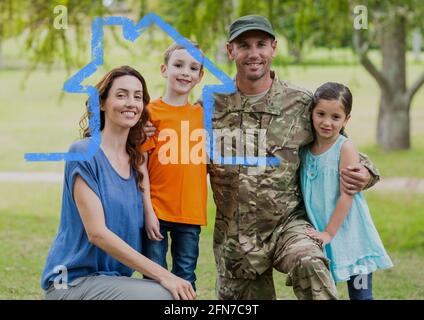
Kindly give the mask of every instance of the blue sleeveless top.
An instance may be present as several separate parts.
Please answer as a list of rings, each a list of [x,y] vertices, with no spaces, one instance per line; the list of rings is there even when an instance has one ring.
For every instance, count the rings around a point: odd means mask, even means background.
[[[391,267],[392,263],[384,248],[370,215],[368,207],[362,193],[358,193],[354,197],[350,211],[331,242],[324,247],[324,253],[330,261],[330,268],[335,282],[346,281],[353,275],[371,273],[378,269],[383,269]],[[329,222],[337,203],[340,193],[339,177],[340,155],[341,147],[347,138],[341,134],[330,149],[319,155],[313,155],[308,146],[301,150],[301,167],[300,171],[301,187],[307,214],[314,227],[319,231],[324,231]]]
[[[106,226],[114,233],[134,249],[141,253],[141,231],[143,227],[143,212],[142,195],[137,186],[136,173],[132,170],[129,178],[125,178],[119,175],[112,166],[100,147],[96,154],[88,161],[72,161],[66,162],[65,167],[60,224],[58,233],[52,244],[47,257],[41,281],[41,286],[45,291],[55,280],[61,283],[70,283],[77,278],[91,275],[132,276],[133,270],[121,263],[101,249],[88,241],[87,235],[73,197],[74,180],[78,174],[82,178],[101,201],[103,208]],[[88,149],[89,138],[75,142],[70,148],[69,152],[84,152]]]

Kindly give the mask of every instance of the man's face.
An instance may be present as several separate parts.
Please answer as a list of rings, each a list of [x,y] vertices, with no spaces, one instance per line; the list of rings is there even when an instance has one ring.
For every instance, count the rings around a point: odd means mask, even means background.
[[[269,72],[272,59],[275,55],[275,51],[277,42],[266,33],[258,30],[254,30],[243,33],[233,41],[231,43],[227,43],[227,49],[230,59],[236,63],[238,77],[241,77],[253,81],[259,80]]]

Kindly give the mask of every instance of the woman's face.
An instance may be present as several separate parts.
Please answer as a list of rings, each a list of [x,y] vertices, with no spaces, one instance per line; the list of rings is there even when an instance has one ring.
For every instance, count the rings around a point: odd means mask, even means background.
[[[144,107],[143,102],[143,89],[141,81],[134,76],[127,75],[116,78],[113,82],[103,106],[100,109],[105,112],[105,127],[109,126],[113,126],[124,129],[128,129],[136,125],[139,120]]]

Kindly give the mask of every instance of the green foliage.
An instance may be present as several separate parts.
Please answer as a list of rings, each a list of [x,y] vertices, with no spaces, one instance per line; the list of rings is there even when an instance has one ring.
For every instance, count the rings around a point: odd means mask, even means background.
[[[233,9],[231,1],[223,0],[187,0],[183,1],[163,0],[157,13],[158,13],[184,36],[198,42],[201,48],[208,52],[210,47],[214,46],[216,39],[226,35],[226,28],[231,21],[231,13]]]
[[[351,45],[353,16],[353,7],[358,4],[365,5],[370,16],[369,23],[371,29],[382,20],[405,11],[410,27],[418,27],[424,30],[424,5],[421,0],[392,0],[388,1],[370,0],[361,1],[347,0],[330,0],[326,1],[304,0],[289,0],[285,1],[269,0],[242,0],[238,1],[220,0],[162,0],[158,1],[148,0],[115,0],[115,4],[108,8],[103,5],[101,0],[54,0],[50,1],[38,0],[31,1],[25,0],[2,0],[0,4],[0,39],[18,35],[25,31],[26,36],[25,53],[29,55],[30,71],[41,64],[49,66],[62,61],[68,70],[73,67],[80,67],[84,62],[82,58],[89,48],[88,30],[93,17],[108,15],[124,15],[136,20],[152,11],[160,15],[183,35],[197,41],[205,52],[211,54],[216,52],[218,45],[225,41],[227,29],[232,20],[242,15],[251,14],[261,14],[269,18],[278,34],[283,36],[287,41],[289,52],[300,62],[306,47],[317,45],[331,47]],[[65,30],[53,29],[53,21],[55,17],[53,10],[56,5],[63,5],[67,7],[69,28]],[[372,39],[371,47],[376,45],[375,39]],[[121,41],[120,45],[125,46],[125,41]]]
[[[53,0],[49,1],[41,0],[1,0],[0,5],[0,40],[23,35],[25,40],[20,52],[28,60],[27,71],[27,76],[40,65],[46,65],[50,70],[53,65],[63,64],[70,73],[71,68],[81,67],[87,62],[85,58],[90,43],[89,32],[94,17],[107,15],[111,13],[107,7],[103,6],[102,0]],[[54,13],[55,8],[60,5],[67,9],[67,17],[68,27],[64,29],[56,29],[54,25],[55,19],[61,20],[61,12]]]
[[[25,27],[25,22],[24,18],[25,8],[21,2],[12,0],[2,0],[0,3],[0,40],[2,40],[19,35],[23,31]]]
[[[422,159],[424,159],[424,144],[422,139],[413,139],[413,150],[400,150],[389,152],[387,152],[376,146],[368,146],[361,148],[361,151],[367,154],[379,168],[382,177],[398,177],[403,176],[424,179],[424,168],[422,164]]]
[[[101,0],[85,0],[81,1],[71,0],[56,0],[52,1],[34,0],[27,8],[27,12],[25,16],[27,19],[26,23],[28,27],[25,48],[26,52],[30,53],[29,61],[30,59],[29,71],[33,71],[40,63],[51,67],[55,62],[62,61],[69,72],[72,67],[80,66],[86,62],[81,61],[81,52],[87,51],[87,26],[91,25],[91,18],[97,16],[102,16],[108,12],[103,5]],[[59,17],[54,12],[54,8],[59,5],[64,5],[67,9],[67,13],[68,29],[56,29],[54,26],[54,19]],[[76,42],[76,46],[72,45]]]

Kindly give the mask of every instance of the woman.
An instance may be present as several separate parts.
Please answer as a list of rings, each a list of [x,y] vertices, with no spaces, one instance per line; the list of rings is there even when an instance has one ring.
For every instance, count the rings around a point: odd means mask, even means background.
[[[114,69],[106,74],[96,87],[99,93],[102,143],[94,156],[89,161],[70,161],[66,163],[62,201],[61,220],[59,230],[50,250],[42,276],[42,287],[46,292],[46,299],[195,299],[195,294],[189,282],[177,277],[141,254],[141,231],[143,227],[143,200],[148,202],[149,183],[145,160],[137,148],[146,138],[142,129],[148,118],[146,107],[150,99],[144,78],[135,70],[127,66]],[[71,146],[70,152],[85,152],[90,142],[90,131],[87,127],[88,111],[81,122],[84,138]],[[154,280],[139,279],[131,278],[134,269]]]

